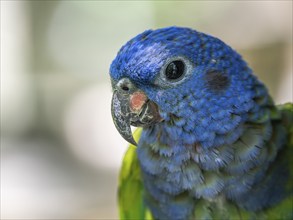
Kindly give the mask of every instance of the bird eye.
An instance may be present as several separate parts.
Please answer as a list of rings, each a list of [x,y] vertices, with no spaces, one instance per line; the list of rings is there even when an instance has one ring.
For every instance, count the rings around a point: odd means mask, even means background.
[[[170,62],[167,66],[165,70],[165,75],[167,79],[171,80],[175,80],[179,79],[184,73],[185,71],[185,65],[183,61],[179,60],[175,60],[175,61]]]
[[[159,73],[155,79],[154,84],[158,86],[160,86],[164,88],[171,88],[175,86],[183,83],[186,82],[186,79],[189,79],[193,72],[194,66],[191,60],[184,56],[173,56],[166,60],[164,64],[161,68]]]

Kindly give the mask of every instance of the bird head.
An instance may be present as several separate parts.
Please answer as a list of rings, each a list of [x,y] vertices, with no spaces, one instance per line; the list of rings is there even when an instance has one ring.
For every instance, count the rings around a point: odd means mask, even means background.
[[[240,112],[247,111],[249,101],[252,95],[251,86],[255,80],[251,77],[250,70],[239,54],[217,38],[187,28],[175,27],[169,27],[160,29],[145,31],[129,41],[122,47],[113,61],[110,68],[110,73],[113,92],[111,111],[115,126],[125,140],[136,145],[131,133],[130,125],[134,126],[149,127],[161,123],[174,123],[185,127],[186,131],[194,129],[194,126],[203,130],[217,119],[212,117],[214,112],[225,111],[222,115],[226,117],[225,113],[230,112],[237,107]],[[216,126],[222,126],[219,119]],[[191,120],[194,125],[189,125]]]

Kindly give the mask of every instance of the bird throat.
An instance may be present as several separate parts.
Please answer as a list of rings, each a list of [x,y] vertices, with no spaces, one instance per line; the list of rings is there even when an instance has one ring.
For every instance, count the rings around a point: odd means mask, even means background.
[[[270,191],[279,179],[278,184],[285,183],[287,174],[280,171],[280,165],[273,163],[278,153],[282,147],[286,137],[281,128],[282,126],[279,121],[265,120],[257,123],[249,122],[239,124],[231,130],[226,129],[226,133],[213,137],[214,147],[199,141],[192,143],[188,139],[191,134],[186,131],[177,129],[174,122],[172,127],[167,123],[154,126],[144,130],[142,134],[138,149],[138,156],[142,169],[143,177],[150,200],[167,205],[175,202],[176,198],[185,195],[186,202],[191,198],[199,200],[214,200],[219,197],[223,197],[229,200],[234,201],[241,207],[247,210],[256,210],[269,205],[273,200],[278,201],[282,196],[281,190],[275,190],[275,194]],[[270,196],[277,197],[272,199],[267,198]],[[190,140],[195,140],[191,136]],[[174,137],[182,137],[177,139]],[[270,174],[268,178],[268,171]]]

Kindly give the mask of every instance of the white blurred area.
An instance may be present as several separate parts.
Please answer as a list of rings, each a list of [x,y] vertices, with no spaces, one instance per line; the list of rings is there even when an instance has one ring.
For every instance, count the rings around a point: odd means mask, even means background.
[[[127,145],[115,129],[110,114],[111,91],[108,73],[110,64],[120,47],[133,36],[147,29],[174,25],[190,27],[217,36],[239,51],[268,87],[277,104],[292,101],[292,1],[244,1],[238,2],[194,1],[174,2],[102,1],[1,1],[1,219],[116,219],[118,215],[116,200],[118,172],[123,154]]]

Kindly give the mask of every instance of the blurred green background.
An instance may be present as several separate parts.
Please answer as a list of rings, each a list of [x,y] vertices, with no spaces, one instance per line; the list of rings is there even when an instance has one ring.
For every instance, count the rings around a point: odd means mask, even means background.
[[[110,113],[111,88],[108,74],[109,66],[121,46],[132,37],[145,30],[174,25],[190,27],[218,37],[241,53],[261,80],[267,85],[276,103],[292,101],[292,1],[5,1],[1,0],[1,219],[116,219],[118,215],[116,205],[117,176],[122,156],[127,145],[114,128]]]

